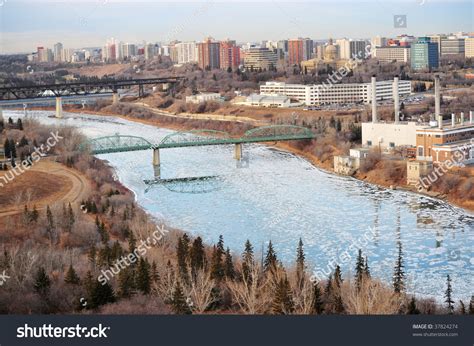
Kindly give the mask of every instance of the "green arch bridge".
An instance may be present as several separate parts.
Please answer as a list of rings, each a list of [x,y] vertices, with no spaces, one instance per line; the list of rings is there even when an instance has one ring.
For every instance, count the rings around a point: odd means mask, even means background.
[[[272,142],[298,140],[311,140],[315,137],[311,130],[305,127],[290,125],[273,125],[255,128],[247,131],[240,138],[232,137],[226,132],[206,129],[177,132],[167,135],[157,144],[151,142],[142,137],[116,134],[117,135],[94,138],[80,145],[80,150],[88,150],[93,154],[99,154],[125,152],[153,149],[153,166],[158,167],[155,171],[155,175],[159,175],[160,156],[159,149],[200,146],[221,145],[235,145],[235,159],[240,160],[242,157],[242,144],[247,143]]]

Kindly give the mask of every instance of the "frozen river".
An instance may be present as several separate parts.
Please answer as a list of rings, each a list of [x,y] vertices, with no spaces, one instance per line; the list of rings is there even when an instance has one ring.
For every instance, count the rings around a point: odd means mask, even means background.
[[[474,216],[463,210],[433,199],[407,192],[382,189],[350,178],[340,177],[319,170],[302,158],[260,145],[244,145],[244,160],[239,165],[233,158],[233,146],[198,147],[161,150],[162,178],[217,176],[213,179],[180,184],[146,186],[143,180],[153,179],[152,156],[151,150],[128,153],[98,155],[114,166],[121,182],[136,193],[138,203],[156,217],[195,236],[200,235],[208,243],[215,243],[221,233],[235,256],[240,256],[245,241],[249,239],[258,253],[271,239],[280,258],[286,264],[294,262],[298,238],[303,238],[309,270],[322,276],[334,262],[342,263],[343,274],[353,274],[357,249],[361,248],[368,257],[372,275],[390,282],[397,253],[397,241],[402,242],[408,290],[419,295],[428,295],[441,298],[445,289],[446,274],[450,274],[453,280],[454,297],[468,299],[474,292]],[[143,137],[156,144],[171,131],[128,121],[119,118],[65,113],[66,119],[58,120],[48,117],[52,112],[37,111],[28,113],[44,123],[59,123],[77,126],[86,135],[91,138],[118,133]],[[22,112],[4,111],[4,118],[22,116]]]

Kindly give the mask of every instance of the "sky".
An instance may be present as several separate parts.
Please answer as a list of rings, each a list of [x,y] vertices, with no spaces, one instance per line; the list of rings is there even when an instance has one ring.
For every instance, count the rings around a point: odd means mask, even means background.
[[[35,51],[37,46],[51,47],[57,42],[62,42],[65,48],[102,47],[108,38],[113,37],[121,41],[134,43],[153,42],[166,42],[173,39],[199,41],[210,35],[218,40],[229,38],[242,42],[259,42],[263,40],[275,40],[299,37],[308,37],[315,39],[342,38],[370,38],[378,35],[391,37],[402,34],[418,36],[435,33],[473,32],[474,0],[352,0],[312,0],[292,2],[275,0],[255,1],[233,1],[213,0],[164,2],[166,1],[80,0],[0,0],[0,54]],[[394,15],[406,15],[406,28],[394,28]]]

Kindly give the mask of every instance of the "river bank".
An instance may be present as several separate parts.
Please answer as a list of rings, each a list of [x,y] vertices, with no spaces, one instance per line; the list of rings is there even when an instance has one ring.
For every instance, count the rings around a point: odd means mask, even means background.
[[[383,163],[379,163],[370,171],[366,173],[357,173],[353,178],[381,187],[391,189],[399,189],[415,193],[448,202],[469,212],[474,214],[474,200],[465,199],[461,198],[451,190],[446,193],[438,191],[418,191],[414,186],[408,185],[402,180],[386,179]],[[263,124],[256,123],[254,118],[252,122],[246,122],[245,119],[241,119],[237,122],[229,119],[221,119],[211,114],[207,114],[205,119],[197,118],[183,117],[165,111],[152,109],[148,107],[139,106],[159,116],[164,116],[174,118],[185,119],[185,122],[176,123],[161,121],[156,117],[148,119],[140,119],[136,117],[127,115],[122,115],[111,111],[103,110],[88,111],[88,112],[105,116],[116,116],[121,118],[127,120],[149,125],[166,128],[178,131],[184,131],[194,129],[196,124],[188,124],[186,120],[213,122],[229,124],[237,124],[240,126],[246,123],[252,127]],[[303,157],[313,164],[314,166],[336,175],[331,159],[323,162],[315,155],[311,152],[300,149],[290,143],[284,142],[268,145],[270,146],[281,149]],[[72,108],[66,111],[73,113],[81,113],[85,110],[80,110]],[[406,170],[406,166],[401,168]]]

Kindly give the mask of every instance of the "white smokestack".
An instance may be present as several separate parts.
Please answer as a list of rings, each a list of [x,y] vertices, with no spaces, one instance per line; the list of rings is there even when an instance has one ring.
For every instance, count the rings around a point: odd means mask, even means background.
[[[394,110],[394,115],[395,113],[394,121],[395,123],[399,123],[399,80],[398,76],[395,76],[393,83],[393,90]]]
[[[371,79],[372,98],[372,121],[373,123],[377,123],[378,121],[377,113],[376,88],[376,78],[374,74]]]
[[[474,124],[474,112],[472,111],[470,111],[470,123],[473,124]]]
[[[439,77],[437,74],[435,77],[435,118],[434,120],[438,119],[438,118],[440,115],[440,82]]]
[[[456,120],[455,117],[455,113],[452,113],[451,116],[452,127],[456,126],[455,125]]]
[[[465,121],[464,116],[464,112],[461,112],[460,119],[460,124],[463,125],[464,125],[464,119]]]
[[[438,118],[438,125],[439,129],[442,129],[443,127],[443,117],[440,115]]]

